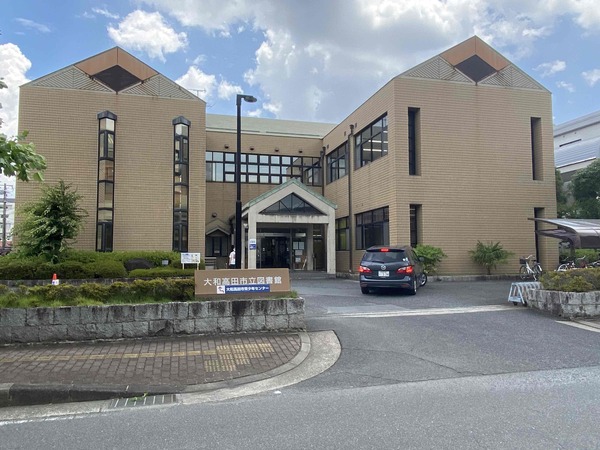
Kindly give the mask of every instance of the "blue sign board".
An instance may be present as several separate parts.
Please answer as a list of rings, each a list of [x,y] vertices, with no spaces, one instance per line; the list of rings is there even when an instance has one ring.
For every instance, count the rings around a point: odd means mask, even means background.
[[[270,284],[253,284],[251,285],[228,285],[224,286],[225,288],[225,294],[236,293],[242,293],[265,292],[270,292]]]

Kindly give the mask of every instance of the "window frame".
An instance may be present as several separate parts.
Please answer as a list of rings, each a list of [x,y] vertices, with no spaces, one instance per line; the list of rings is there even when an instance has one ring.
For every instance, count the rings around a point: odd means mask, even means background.
[[[98,157],[97,172],[96,213],[96,238],[95,249],[99,252],[112,252],[114,248],[114,209],[115,177],[116,167],[115,160],[117,144],[116,136],[117,124],[117,116],[108,110],[97,114],[98,126],[98,132],[97,153]],[[110,200],[106,195],[108,185],[111,186]],[[109,144],[112,137],[112,148],[109,152]],[[106,163],[112,163],[112,170],[107,170],[111,165]],[[101,192],[103,192],[102,199],[101,205]],[[106,216],[110,216],[109,220]]]
[[[323,186],[321,158],[308,156],[275,155],[251,153],[241,153],[240,172],[241,183],[252,184],[282,184],[292,178],[297,178],[304,184],[308,186]],[[206,155],[206,182],[217,182],[232,183],[236,182],[235,164],[236,152],[224,152],[207,150]]]
[[[388,138],[389,134],[389,127],[386,113],[358,132],[355,136],[355,157],[354,170],[357,170],[384,157],[388,154],[388,150],[389,142]],[[378,154],[373,145],[374,142],[381,142],[380,155],[374,159],[373,155]],[[374,139],[381,135],[380,141]],[[365,158],[366,153],[370,155],[370,158]],[[380,122],[381,126],[377,128]]]
[[[389,245],[389,206],[386,206],[356,214],[355,217],[355,250],[363,250],[375,245]],[[375,239],[379,233],[381,239]]]
[[[173,127],[173,193],[172,203],[173,216],[172,251],[187,252],[189,247],[189,212],[190,186],[189,173],[190,151],[189,143],[191,122],[181,115],[172,121]]]

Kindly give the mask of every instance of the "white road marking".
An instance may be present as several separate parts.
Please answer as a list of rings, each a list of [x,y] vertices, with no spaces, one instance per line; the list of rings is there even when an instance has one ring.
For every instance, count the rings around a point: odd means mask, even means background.
[[[558,323],[571,326],[574,327],[589,331],[600,333],[600,329],[594,326],[590,326],[585,324],[585,323],[572,322],[562,321],[555,321]]]
[[[527,308],[518,308],[514,306],[502,305],[489,305],[487,306],[459,307],[453,308],[430,308],[410,310],[382,312],[365,312],[330,314],[326,316],[357,318],[371,318],[394,317],[417,316],[439,315],[460,314],[470,313],[491,312],[520,311],[525,311]]]

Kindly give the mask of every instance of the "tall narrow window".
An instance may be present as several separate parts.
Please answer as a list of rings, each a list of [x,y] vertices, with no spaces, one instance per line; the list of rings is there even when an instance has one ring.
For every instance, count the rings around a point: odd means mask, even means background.
[[[180,116],[173,120],[174,132],[174,159],[173,182],[173,236],[172,249],[175,251],[184,252],[188,252],[188,235],[189,191],[189,128],[192,122]]]
[[[115,180],[114,176],[115,166],[115,128],[117,116],[109,111],[105,111],[97,115],[99,123],[98,140],[98,161],[97,184],[97,212],[96,251],[105,252],[109,252],[113,250],[114,196],[114,184]]]
[[[410,204],[410,244],[413,248],[419,244],[420,235],[419,231],[421,218],[421,205],[417,204]]]
[[[542,159],[542,151],[541,122],[541,118],[531,117],[531,146],[532,168],[532,176],[533,180],[543,180]]]
[[[417,108],[408,108],[408,143],[409,175],[420,175],[419,158],[419,148],[420,142],[419,138],[420,122],[420,110]]]
[[[349,217],[343,217],[345,218],[336,219],[335,223],[336,233],[336,251],[350,250],[349,239],[350,224],[349,223]]]

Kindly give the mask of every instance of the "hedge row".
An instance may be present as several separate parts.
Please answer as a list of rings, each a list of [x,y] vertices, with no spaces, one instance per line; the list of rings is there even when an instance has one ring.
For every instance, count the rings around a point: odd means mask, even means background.
[[[544,273],[540,280],[544,289],[548,290],[568,292],[584,292],[600,290],[600,268],[588,268],[584,269],[576,269],[558,272],[556,271]]]
[[[180,254],[176,252],[146,251],[101,253],[88,251],[69,251],[68,258],[56,264],[52,264],[41,258],[24,258],[15,253],[0,258],[0,280],[50,280],[56,272],[58,279],[122,278],[127,277],[164,277],[193,275],[193,269],[181,270]],[[128,273],[125,267],[126,262],[135,259],[142,259],[148,261],[156,267],[151,269],[135,269]],[[169,266],[162,266],[163,261],[169,261]],[[200,264],[200,268],[204,269],[204,264]]]
[[[32,287],[21,286],[15,291],[11,291],[4,285],[0,284],[0,307],[20,307],[27,306],[31,307],[44,306],[71,306],[83,304],[113,304],[146,303],[174,301],[193,301],[195,297],[195,285],[193,279],[154,279],[152,280],[136,280],[130,283],[120,282],[115,282],[109,285],[97,283],[85,283],[78,286],[69,284],[36,286]]]

